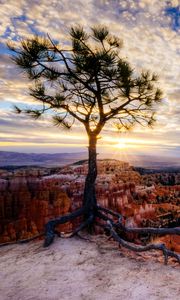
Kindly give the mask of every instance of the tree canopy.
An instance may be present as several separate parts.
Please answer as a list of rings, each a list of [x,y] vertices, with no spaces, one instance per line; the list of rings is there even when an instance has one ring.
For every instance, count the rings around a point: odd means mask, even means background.
[[[81,26],[76,26],[71,28],[70,33],[70,42],[66,46],[62,43],[56,43],[50,36],[44,37],[37,36],[22,41],[19,47],[15,47],[11,44],[7,45],[14,52],[13,59],[18,66],[28,75],[28,77],[34,84],[30,89],[30,95],[38,101],[38,107],[22,109],[16,106],[16,113],[24,112],[37,119],[42,115],[50,111],[55,125],[70,128],[76,120],[84,125],[88,134],[93,134],[98,135],[106,123],[110,122],[120,130],[128,129],[137,123],[151,126],[155,120],[154,113],[155,115],[154,105],[162,100],[162,92],[157,86],[157,75],[148,71],[142,71],[138,76],[126,59],[120,56],[122,46],[123,46],[122,40],[111,34],[105,26],[98,26],[91,28],[90,32],[86,32]]]

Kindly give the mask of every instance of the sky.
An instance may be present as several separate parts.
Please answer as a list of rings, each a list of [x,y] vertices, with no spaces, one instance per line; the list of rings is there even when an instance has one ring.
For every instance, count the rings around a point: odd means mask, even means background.
[[[138,71],[149,69],[159,74],[159,83],[164,92],[164,98],[161,106],[157,106],[157,122],[153,129],[136,127],[130,132],[122,133],[116,132],[114,128],[106,126],[102,133],[98,142],[98,152],[119,153],[126,155],[148,155],[168,157],[180,157],[180,0],[165,1],[161,0],[73,0],[15,0],[0,0],[0,151],[37,152],[55,153],[60,152],[81,152],[87,151],[87,138],[84,130],[78,123],[68,132],[53,126],[47,118],[36,121],[22,115],[16,115],[13,110],[13,105],[34,105],[34,101],[28,94],[29,83],[27,79],[12,62],[6,44],[10,39],[16,44],[24,38],[30,37],[35,34],[44,35],[50,34],[53,38],[63,44],[67,42],[69,27],[78,24],[82,25],[87,29],[93,25],[100,24],[108,26],[111,32],[124,40],[124,46],[121,52],[122,57],[127,58],[133,67]]]

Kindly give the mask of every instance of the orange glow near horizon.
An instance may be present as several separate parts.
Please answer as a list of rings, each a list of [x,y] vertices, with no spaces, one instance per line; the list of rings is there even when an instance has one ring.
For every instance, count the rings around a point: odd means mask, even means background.
[[[1,137],[0,146],[2,151],[35,152],[44,152],[48,153],[59,152],[87,152],[88,142],[88,138],[85,132],[80,128],[77,132],[69,131],[68,133],[55,131],[51,128],[46,127],[36,131],[32,130],[30,135],[23,131],[17,134],[17,136],[15,132],[4,134],[6,133],[0,133],[0,139]],[[112,154],[114,158],[123,159],[123,158],[127,160],[128,156],[137,156],[143,153],[147,155],[151,155],[155,152],[159,154],[163,145],[164,148],[169,147],[168,139],[160,138],[156,141],[153,136],[150,139],[150,136],[142,137],[140,132],[139,134],[128,132],[124,133],[110,132],[106,133],[104,130],[98,140],[97,144],[98,152],[104,155],[108,154]],[[178,143],[171,143],[171,147],[178,147]],[[9,140],[5,141],[6,136]]]
[[[43,142],[37,139],[40,138],[40,134],[36,135],[37,140],[33,141],[32,141],[31,137],[30,137],[25,140],[23,140],[23,135],[16,136],[12,134],[12,138],[18,137],[19,141],[18,140],[10,141],[0,141],[0,145],[1,147],[12,146],[43,146],[49,146],[57,148],[58,147],[66,147],[70,146],[71,147],[80,148],[87,147],[88,145],[88,141],[87,137],[83,134],[71,135],[73,134],[67,135],[60,134],[58,139],[57,140],[58,135],[56,134],[50,134],[45,136],[41,135]],[[120,149],[132,149],[145,148],[153,146],[158,146],[156,141],[152,140],[145,140],[138,138],[123,137],[119,138],[120,137],[104,136],[103,134],[102,139],[98,140],[97,146],[100,147],[105,147],[115,149],[113,148]],[[0,136],[2,137],[1,133]]]

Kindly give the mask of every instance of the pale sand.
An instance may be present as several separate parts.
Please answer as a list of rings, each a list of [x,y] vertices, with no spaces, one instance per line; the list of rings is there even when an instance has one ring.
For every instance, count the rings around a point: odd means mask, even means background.
[[[0,249],[0,300],[11,300],[78,300],[122,300],[151,300],[162,299],[176,300],[180,299],[180,270],[179,266],[171,261],[167,267],[158,261],[159,255],[152,253],[151,257],[135,255],[125,250],[119,251],[116,244],[107,240],[107,238],[102,236],[91,237],[93,242],[86,241],[78,238],[66,239],[56,239],[53,245],[46,249],[42,249],[42,241],[32,242],[29,244],[8,246]]]

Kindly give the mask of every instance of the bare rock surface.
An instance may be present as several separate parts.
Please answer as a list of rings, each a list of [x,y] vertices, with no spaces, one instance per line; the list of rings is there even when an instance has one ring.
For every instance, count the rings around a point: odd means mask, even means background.
[[[60,300],[122,300],[142,300],[146,299],[151,300],[178,300],[180,293],[180,279],[179,266],[172,261],[166,266],[159,262],[160,257],[157,253],[138,255],[117,248],[117,244],[111,241],[107,241],[107,237],[101,236],[92,236],[89,241],[81,239],[77,237],[69,239],[56,239],[50,248],[46,249],[42,248],[42,241],[32,242],[28,244],[16,245],[11,245],[0,249],[0,300]]]

